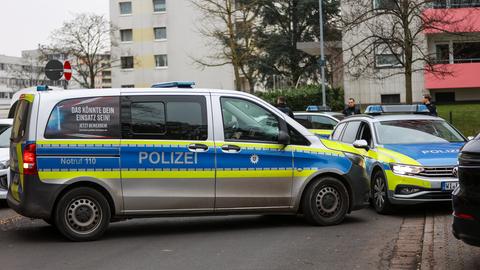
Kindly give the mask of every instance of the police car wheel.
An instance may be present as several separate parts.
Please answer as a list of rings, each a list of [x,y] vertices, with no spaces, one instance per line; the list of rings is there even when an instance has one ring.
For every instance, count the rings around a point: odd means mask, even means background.
[[[338,224],[343,221],[349,208],[349,195],[345,186],[340,180],[332,177],[325,177],[315,181],[312,185],[310,185],[303,198],[303,214],[308,222],[314,225],[321,225],[326,226]]]
[[[379,171],[375,173],[373,179],[373,183],[371,187],[372,191],[372,195],[371,195],[373,207],[374,207],[377,213],[382,214],[390,214],[393,210],[393,206],[390,202],[388,196],[388,190],[386,181],[383,172]]]
[[[80,187],[69,191],[61,197],[57,205],[55,213],[55,223],[58,230],[69,239],[75,241],[88,241],[95,240],[101,237],[108,227],[111,215],[108,202],[102,194],[94,189],[86,187]]]

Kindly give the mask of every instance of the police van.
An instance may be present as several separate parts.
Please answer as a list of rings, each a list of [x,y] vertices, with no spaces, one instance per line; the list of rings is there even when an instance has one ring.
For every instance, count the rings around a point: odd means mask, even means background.
[[[367,170],[371,180],[371,193],[372,203],[378,213],[384,214],[392,212],[394,205],[409,205],[427,202],[451,201],[451,193],[458,186],[457,167],[457,158],[460,149],[467,140],[462,134],[442,118],[425,115],[429,110],[423,105],[376,105],[367,107],[366,114],[351,116],[340,122],[335,129],[331,137],[334,142],[323,141],[325,145],[341,143],[352,145],[362,150],[362,154],[365,158]]]
[[[342,149],[331,149],[324,146],[319,139],[302,126],[266,102],[254,96],[236,91],[195,89],[150,88],[146,89],[107,89],[95,90],[43,91],[22,95],[16,109],[11,140],[11,183],[7,197],[10,207],[24,216],[42,219],[55,226],[66,237],[75,241],[94,240],[102,235],[111,221],[140,217],[153,217],[165,215],[198,215],[264,213],[302,213],[309,222],[318,225],[331,225],[340,223],[348,212],[364,207],[368,201],[369,189],[364,160],[353,147],[346,146]]]

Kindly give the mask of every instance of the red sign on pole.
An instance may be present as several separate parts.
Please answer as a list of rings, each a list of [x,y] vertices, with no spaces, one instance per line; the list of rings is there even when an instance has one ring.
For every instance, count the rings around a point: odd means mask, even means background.
[[[65,80],[69,81],[71,79],[72,75],[71,65],[69,61],[65,61],[64,64],[64,76]]]

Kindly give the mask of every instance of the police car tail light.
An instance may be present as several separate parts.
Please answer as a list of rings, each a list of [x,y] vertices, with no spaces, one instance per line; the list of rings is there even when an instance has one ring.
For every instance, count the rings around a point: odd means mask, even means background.
[[[391,164],[391,168],[392,170],[395,174],[404,175],[414,175],[419,174],[424,171],[424,167],[406,165],[398,164]]]
[[[37,171],[36,158],[36,144],[29,144],[27,145],[26,145],[24,150],[23,153],[23,173],[27,175],[34,175],[38,173]]]

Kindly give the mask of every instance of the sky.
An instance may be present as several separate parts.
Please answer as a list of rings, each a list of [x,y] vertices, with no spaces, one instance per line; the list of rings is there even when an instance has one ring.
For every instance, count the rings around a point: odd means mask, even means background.
[[[49,36],[52,31],[61,27],[63,22],[71,19],[75,13],[91,12],[109,17],[109,0],[1,0],[0,4],[2,13],[0,17],[0,54],[12,56],[21,56],[21,50],[37,49],[38,44],[44,44],[48,43]]]

